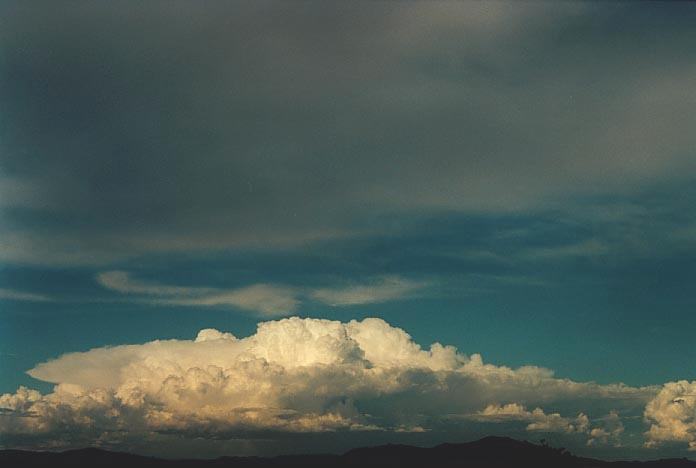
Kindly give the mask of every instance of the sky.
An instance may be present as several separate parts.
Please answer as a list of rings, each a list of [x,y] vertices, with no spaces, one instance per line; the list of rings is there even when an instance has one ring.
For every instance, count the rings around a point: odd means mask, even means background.
[[[171,457],[202,457],[332,451],[390,442],[430,445],[501,435],[565,446],[578,454],[608,458],[696,457],[696,292],[696,133],[692,130],[696,97],[696,5],[680,2],[280,2],[153,2],[0,2],[0,447],[55,450],[91,446]]]

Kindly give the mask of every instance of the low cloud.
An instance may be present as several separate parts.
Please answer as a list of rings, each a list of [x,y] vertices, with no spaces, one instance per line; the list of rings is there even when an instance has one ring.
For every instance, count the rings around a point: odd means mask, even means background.
[[[621,445],[621,436],[624,432],[625,428],[619,414],[615,411],[611,411],[608,415],[600,420],[601,426],[592,428],[589,433],[590,437],[587,442],[587,446],[612,444],[617,447]]]
[[[501,423],[517,421],[526,423],[526,430],[532,432],[560,433],[571,434],[581,434],[587,437],[586,446],[595,446],[611,444],[616,447],[621,446],[621,437],[625,429],[621,417],[617,411],[612,410],[605,416],[591,420],[585,413],[579,412],[575,418],[565,417],[558,413],[547,413],[542,409],[538,407],[530,411],[524,406],[517,403],[509,403],[504,405],[492,404],[480,411],[467,417],[473,421]]]
[[[452,424],[452,414],[477,416],[458,420],[461,425],[489,422],[526,421],[528,431],[572,433],[588,431],[585,414],[607,414],[603,408],[610,405],[639,411],[657,393],[654,387],[636,388],[620,384],[602,385],[556,378],[550,370],[529,365],[516,369],[484,363],[480,355],[464,355],[455,348],[436,343],[424,350],[404,331],[376,318],[346,322],[293,318],[260,323],[255,334],[242,338],[213,329],[202,330],[194,340],[159,340],[139,345],[124,345],[68,354],[38,365],[28,372],[32,377],[57,384],[52,393],[44,394],[22,387],[15,393],[0,396],[0,434],[7,440],[21,440],[33,446],[67,446],[77,443],[92,443],[97,439],[118,443],[125,433],[134,437],[155,433],[173,434],[184,439],[263,436],[344,431],[430,432]],[[500,401],[515,402],[504,406],[497,406]]]
[[[546,414],[541,408],[536,408],[529,412],[524,406],[516,403],[511,403],[504,405],[498,405],[492,404],[471,416],[470,419],[485,422],[523,421],[528,423],[525,429],[529,431],[550,432],[562,432],[566,433],[579,432],[586,432],[589,424],[588,418],[584,413],[579,413],[576,418],[572,420],[557,413]]]

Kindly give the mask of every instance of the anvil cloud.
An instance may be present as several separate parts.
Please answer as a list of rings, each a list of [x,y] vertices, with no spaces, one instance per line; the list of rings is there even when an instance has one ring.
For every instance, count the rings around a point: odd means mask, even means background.
[[[120,436],[125,431],[131,435],[163,432],[179,434],[183,438],[201,436],[231,437],[252,433],[363,431],[437,431],[443,424],[481,422],[523,422],[528,431],[584,434],[589,441],[606,440],[602,417],[620,418],[617,411],[635,411],[656,395],[657,388],[575,382],[554,377],[550,370],[532,366],[515,369],[484,363],[480,355],[462,355],[456,348],[435,343],[423,350],[405,331],[376,318],[346,322],[293,318],[260,323],[255,334],[242,338],[212,329],[201,330],[195,340],[160,340],[138,345],[124,345],[68,354],[36,366],[28,372],[35,378],[56,384],[54,392],[44,395],[26,388],[0,397],[3,412],[0,429],[5,437],[33,436],[42,444],[65,444]],[[567,414],[547,413],[541,408],[559,408]],[[584,412],[572,413],[580,408],[595,415],[592,422]],[[531,412],[525,406],[537,407]]]

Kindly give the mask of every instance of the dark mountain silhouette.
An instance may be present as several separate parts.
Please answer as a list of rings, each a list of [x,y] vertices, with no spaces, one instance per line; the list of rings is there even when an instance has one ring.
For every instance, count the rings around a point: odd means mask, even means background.
[[[475,442],[456,444],[443,444],[429,448],[400,445],[388,445],[353,449],[342,455],[297,455],[273,457],[225,457],[209,460],[168,460],[91,448],[61,452],[43,452],[12,450],[0,451],[0,466],[8,468],[36,467],[99,468],[219,468],[323,467],[338,468],[395,467],[419,467],[430,468],[447,467],[470,468],[507,468],[524,467],[557,468],[696,468],[696,462],[683,459],[672,459],[641,462],[633,461],[610,462],[574,456],[565,450],[502,437],[488,437]]]

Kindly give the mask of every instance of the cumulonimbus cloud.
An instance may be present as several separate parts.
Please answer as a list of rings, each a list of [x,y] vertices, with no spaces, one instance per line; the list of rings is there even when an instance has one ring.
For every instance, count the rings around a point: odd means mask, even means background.
[[[650,429],[646,433],[646,446],[655,447],[666,442],[679,442],[688,444],[689,450],[696,451],[696,381],[691,382],[683,380],[675,382],[666,383],[658,394],[647,405],[644,413],[645,419],[651,423]]]
[[[40,364],[29,371],[32,377],[57,384],[52,393],[44,394],[26,388],[0,396],[0,434],[6,437],[34,438],[32,443],[40,446],[120,438],[125,433],[132,435],[158,433],[177,434],[181,437],[243,437],[247,434],[310,433],[344,431],[372,431],[419,432],[436,430],[446,424],[473,424],[472,414],[487,422],[521,422],[531,431],[587,434],[591,428],[584,414],[607,414],[607,408],[640,409],[656,394],[657,389],[579,382],[557,378],[547,369],[529,366],[516,369],[484,363],[480,355],[463,355],[456,348],[435,343],[428,349],[421,348],[405,331],[376,318],[346,322],[293,318],[260,323],[255,334],[242,338],[212,329],[201,330],[195,340],[159,340],[139,345],[124,345],[68,354]]]

